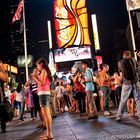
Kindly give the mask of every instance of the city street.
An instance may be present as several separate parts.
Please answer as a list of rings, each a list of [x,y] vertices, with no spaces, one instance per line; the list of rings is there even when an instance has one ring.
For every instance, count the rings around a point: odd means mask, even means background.
[[[0,0],[0,94],[0,140],[41,140],[45,139],[62,140],[140,140],[140,48],[140,0],[113,0],[109,1],[89,0]],[[125,109],[124,118],[120,118],[124,108]],[[13,118],[12,111],[18,116]],[[138,111],[134,111],[137,104]],[[118,114],[116,119],[117,109],[119,108]],[[41,121],[37,112],[39,110]],[[57,111],[60,112],[57,117]],[[44,129],[37,127],[45,127]],[[53,122],[51,118],[53,115]],[[45,130],[46,126],[48,131]],[[12,120],[11,122],[5,122]],[[42,120],[44,121],[42,126]]]
[[[81,117],[78,115],[74,114],[64,113],[63,115],[53,119],[53,124],[54,140],[140,140],[140,122],[137,121],[136,118],[129,117],[126,113],[125,116],[124,114],[123,121],[119,123],[114,121],[116,111],[117,110],[113,111],[113,115],[108,117],[105,117],[101,115],[100,116],[98,120],[86,120],[85,117]],[[8,133],[0,133],[0,139],[3,140],[39,140],[39,136],[43,133],[43,130],[38,129],[35,127],[39,124],[39,120],[32,121],[29,116],[29,114],[25,114],[25,120],[22,122],[16,119],[15,119],[10,123],[8,125],[7,129]]]

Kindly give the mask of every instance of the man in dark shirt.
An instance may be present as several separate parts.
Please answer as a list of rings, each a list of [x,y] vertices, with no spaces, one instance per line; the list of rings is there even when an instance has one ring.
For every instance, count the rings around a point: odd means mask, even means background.
[[[131,56],[131,52],[129,51],[124,51],[123,56],[123,58],[121,61],[119,61],[118,65],[119,69],[122,74],[123,79],[122,90],[121,95],[121,99],[118,110],[116,119],[114,120],[119,121],[121,121],[122,117],[126,104],[127,101],[131,93],[132,93],[133,96],[137,105],[137,111],[138,117],[138,121],[140,121],[140,98],[139,91],[140,93],[139,82],[137,76],[135,73],[136,73],[136,67],[137,63],[136,64],[135,58],[134,60]],[[128,77],[124,75],[127,75],[125,74],[125,70],[122,69],[124,69],[123,62],[122,64],[123,59],[127,59],[129,59],[133,65],[133,67],[131,67],[135,70],[134,74],[136,75],[133,78],[133,80],[131,80],[125,77]],[[129,68],[127,68],[127,71],[129,71]]]

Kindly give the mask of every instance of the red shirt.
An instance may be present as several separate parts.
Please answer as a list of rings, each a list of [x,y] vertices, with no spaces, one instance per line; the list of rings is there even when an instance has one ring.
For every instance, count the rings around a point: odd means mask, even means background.
[[[83,86],[80,82],[76,82],[74,83],[76,88],[79,92],[85,93],[83,92],[85,92],[85,88]]]

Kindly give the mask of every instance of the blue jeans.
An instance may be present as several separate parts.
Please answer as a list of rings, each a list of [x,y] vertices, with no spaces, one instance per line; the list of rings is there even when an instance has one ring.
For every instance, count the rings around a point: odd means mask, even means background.
[[[101,89],[103,93],[104,97],[104,111],[109,111],[109,107],[110,97],[111,91],[110,87],[104,86],[102,86]]]
[[[127,104],[127,101],[132,91],[132,93],[134,98],[137,106],[137,111],[139,119],[140,117],[140,90],[137,89],[135,84],[125,85],[123,84],[122,86],[121,99],[118,110],[117,114],[117,118],[121,118],[124,112],[125,108]]]
[[[17,100],[17,104],[19,109],[20,119],[23,119],[24,110],[25,106],[25,102],[18,102]]]

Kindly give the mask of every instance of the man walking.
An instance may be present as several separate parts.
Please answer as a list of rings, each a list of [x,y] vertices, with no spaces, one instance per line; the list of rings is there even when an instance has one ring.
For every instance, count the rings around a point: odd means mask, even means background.
[[[118,66],[119,70],[122,74],[123,80],[121,96],[121,100],[119,106],[116,119],[115,120],[117,121],[121,121],[122,117],[123,114],[125,109],[126,103],[130,95],[131,94],[132,94],[135,100],[137,107],[138,121],[140,121],[140,97],[139,92],[140,90],[138,84],[139,84],[138,79],[136,74],[137,64],[135,59],[131,57],[131,52],[129,51],[124,51],[123,54],[123,58],[122,60],[118,62]]]

